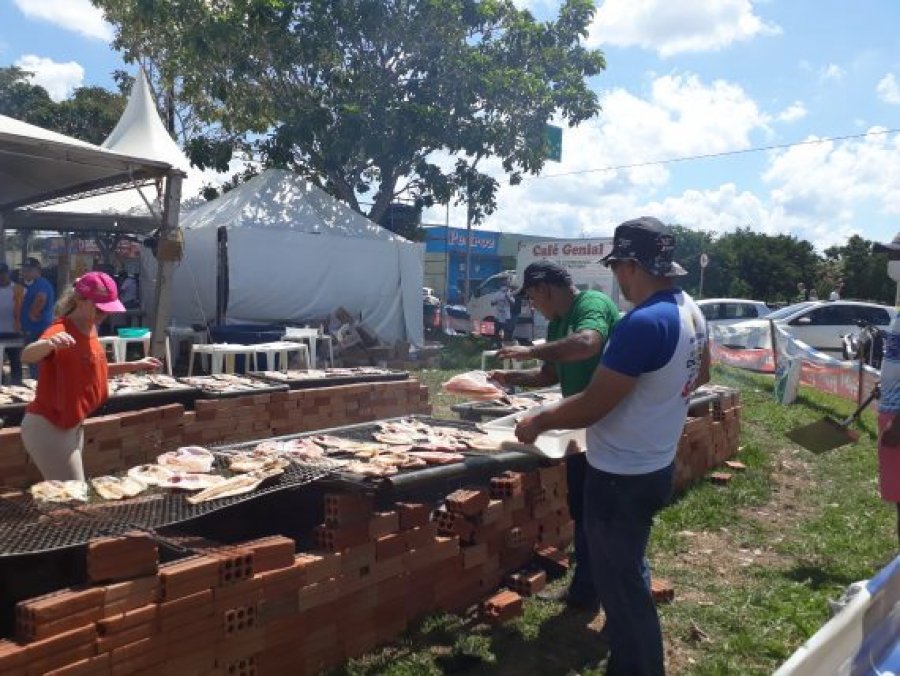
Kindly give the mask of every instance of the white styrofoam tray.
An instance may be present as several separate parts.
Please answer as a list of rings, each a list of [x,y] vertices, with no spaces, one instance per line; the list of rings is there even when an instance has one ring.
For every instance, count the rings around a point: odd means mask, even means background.
[[[481,427],[489,436],[498,439],[515,442],[515,446],[510,443],[510,450],[515,450],[532,453],[540,456],[552,459],[560,459],[566,455],[570,442],[575,441],[583,452],[586,447],[586,437],[584,429],[574,430],[553,430],[545,432],[539,435],[533,444],[522,444],[517,441],[514,432],[516,425],[520,419],[538,412],[545,407],[539,406],[523,412],[519,412],[483,423]]]

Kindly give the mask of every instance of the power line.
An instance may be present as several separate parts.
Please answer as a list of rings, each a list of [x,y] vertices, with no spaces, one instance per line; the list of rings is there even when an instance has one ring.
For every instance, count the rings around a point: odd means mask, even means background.
[[[676,163],[695,160],[717,158],[772,150],[776,150],[808,145],[813,145],[838,141],[857,139],[900,132],[900,129],[887,129],[871,131],[859,134],[812,139],[790,143],[756,147],[744,149],[650,161],[567,172],[527,177],[523,180],[534,180],[613,171]]]

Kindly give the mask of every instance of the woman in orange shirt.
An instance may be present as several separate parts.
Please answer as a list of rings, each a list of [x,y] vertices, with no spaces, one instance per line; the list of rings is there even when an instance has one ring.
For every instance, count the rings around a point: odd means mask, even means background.
[[[46,480],[85,480],[82,459],[84,419],[104,403],[108,396],[108,377],[130,372],[156,370],[161,364],[157,359],[149,357],[133,362],[107,364],[105,352],[98,339],[96,327],[108,314],[126,311],[118,297],[117,285],[109,275],[101,272],[89,272],[76,280],[72,288],[59,301],[56,308],[56,319],[38,340],[23,348],[22,361],[26,363],[41,363],[35,399],[27,408],[21,427],[25,448]]]

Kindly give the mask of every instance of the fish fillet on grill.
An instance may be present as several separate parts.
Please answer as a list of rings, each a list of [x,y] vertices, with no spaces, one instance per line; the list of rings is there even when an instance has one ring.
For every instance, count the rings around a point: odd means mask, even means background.
[[[226,482],[226,478],[222,476],[202,473],[175,472],[169,477],[159,482],[158,486],[162,488],[169,488],[190,491],[206,490],[220,485]]]
[[[88,486],[86,482],[74,480],[67,481],[51,480],[36,483],[30,487],[30,491],[34,499],[45,502],[64,502],[77,500],[78,501],[86,502],[88,498]]]
[[[157,485],[162,481],[164,481],[171,477],[175,472],[168,468],[155,464],[145,464],[130,468],[127,472],[128,476],[139,481],[149,486]]]
[[[363,476],[372,477],[386,477],[398,473],[397,467],[386,465],[378,465],[368,462],[355,461],[357,462],[351,462],[342,468],[342,471]]]
[[[305,460],[317,460],[325,457],[325,451],[321,446],[306,438],[297,438],[284,441],[281,453],[292,459],[300,461]]]
[[[187,498],[188,502],[192,504],[244,494],[253,491],[264,481],[282,474],[283,470],[279,469],[265,470],[238,475],[226,480],[222,483]]]
[[[251,452],[236,453],[230,456],[228,460],[230,470],[239,473],[246,473],[258,471],[265,471],[275,469],[282,470],[290,464],[290,461],[271,453],[250,451]]]
[[[175,451],[162,454],[157,457],[158,464],[176,471],[202,473],[206,473],[211,470],[214,460],[213,454],[208,450],[202,447],[196,446],[187,446],[179,448]]]
[[[91,483],[96,492],[103,498],[109,500],[120,500],[126,498],[134,497],[147,489],[146,484],[130,476],[121,477],[111,476],[101,476],[91,479]]]

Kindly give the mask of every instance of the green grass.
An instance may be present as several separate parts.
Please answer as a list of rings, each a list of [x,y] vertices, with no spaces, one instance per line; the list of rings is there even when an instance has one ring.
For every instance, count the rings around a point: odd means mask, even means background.
[[[675,583],[676,602],[660,607],[670,674],[769,674],[828,619],[827,599],[838,597],[847,584],[871,576],[896,554],[895,512],[878,498],[874,416],[867,412],[858,426],[862,437],[856,443],[817,456],[794,445],[784,433],[828,414],[845,418],[854,407],[850,402],[804,389],[798,404],[783,408],[772,399],[771,378],[717,367],[713,380],[742,390],[742,450],[737,457],[749,467],[724,487],[699,481],[659,515],[649,550],[654,573]],[[410,631],[396,644],[349,663],[342,672],[348,674],[577,674],[601,675],[603,650],[595,632],[586,626],[588,618],[564,612],[559,604],[527,600],[525,616],[505,627],[490,629],[472,617],[434,616]],[[462,399],[441,393],[438,386],[457,371],[432,369],[415,374],[430,386],[436,416],[454,417],[449,407]]]

